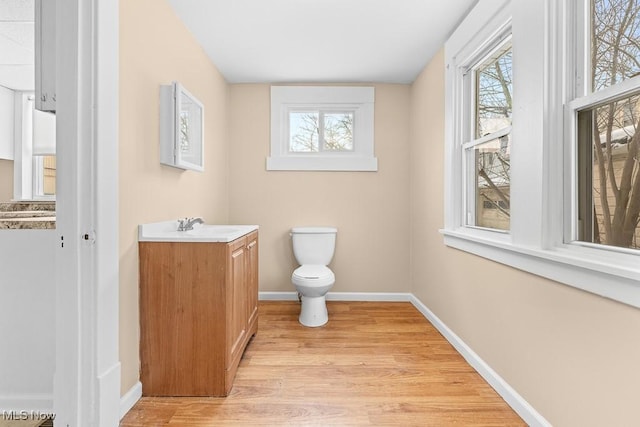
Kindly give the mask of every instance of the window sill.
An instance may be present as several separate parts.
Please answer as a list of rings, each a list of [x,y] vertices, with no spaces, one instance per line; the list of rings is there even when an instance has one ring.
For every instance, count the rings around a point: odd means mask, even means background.
[[[547,250],[520,246],[505,242],[467,234],[461,231],[449,230],[439,230],[444,236],[445,245],[471,253],[524,271],[639,308],[640,308],[640,269],[637,255],[611,254],[611,251],[567,245]]]
[[[314,156],[267,157],[266,170],[295,171],[378,171],[378,166],[377,157],[357,157],[353,156],[345,157],[312,155]]]

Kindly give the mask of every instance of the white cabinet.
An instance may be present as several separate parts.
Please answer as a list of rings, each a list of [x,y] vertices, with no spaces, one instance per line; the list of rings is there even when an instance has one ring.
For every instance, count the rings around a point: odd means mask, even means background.
[[[56,0],[35,0],[35,20],[34,24],[35,30],[35,108],[42,111],[52,112],[56,112],[56,4]]]
[[[161,85],[160,90],[160,163],[178,168],[204,171],[204,109],[202,104],[178,82],[174,82],[170,85]]]
[[[0,159],[14,160],[14,92],[11,90],[0,86]]]

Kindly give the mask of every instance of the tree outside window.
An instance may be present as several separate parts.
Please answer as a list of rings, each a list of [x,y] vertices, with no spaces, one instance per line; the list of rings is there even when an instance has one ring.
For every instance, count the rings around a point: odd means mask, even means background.
[[[333,151],[337,152],[354,150],[353,132],[354,112],[316,111],[308,111],[306,112],[291,112],[289,115],[290,133],[289,138],[289,151],[299,153],[310,153],[322,151]]]
[[[470,213],[466,224],[487,228],[502,230],[510,230],[510,159],[512,108],[512,52],[511,43],[507,40],[486,56],[475,66],[473,71],[475,91],[474,102],[474,139],[465,145],[468,154],[467,161],[474,164],[473,178],[474,182],[468,184],[475,190],[473,194],[468,194],[468,209]]]
[[[640,124],[640,81],[635,93],[626,94],[612,101],[591,105],[578,113],[579,201],[578,217],[579,229],[579,240],[600,244],[636,249],[640,248],[640,168],[639,163],[640,133],[636,132]],[[590,62],[591,92],[596,93],[606,88],[613,87],[628,79],[638,80],[640,75],[640,0],[591,0]]]

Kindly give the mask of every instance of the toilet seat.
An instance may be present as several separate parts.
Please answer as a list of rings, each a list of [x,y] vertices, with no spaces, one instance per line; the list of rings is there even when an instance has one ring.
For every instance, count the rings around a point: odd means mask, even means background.
[[[322,265],[303,265],[294,270],[292,277],[294,284],[298,283],[307,286],[326,286],[334,283],[335,277],[334,273],[326,266]]]

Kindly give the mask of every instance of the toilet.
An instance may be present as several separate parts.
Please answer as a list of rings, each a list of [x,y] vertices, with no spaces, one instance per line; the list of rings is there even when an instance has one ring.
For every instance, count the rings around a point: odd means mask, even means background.
[[[328,319],[325,296],[335,281],[335,275],[327,266],[331,261],[334,254],[337,229],[332,227],[294,227],[291,232],[293,251],[299,266],[292,274],[292,281],[301,298],[301,308],[299,320],[302,325],[309,327],[318,327],[327,323]]]

